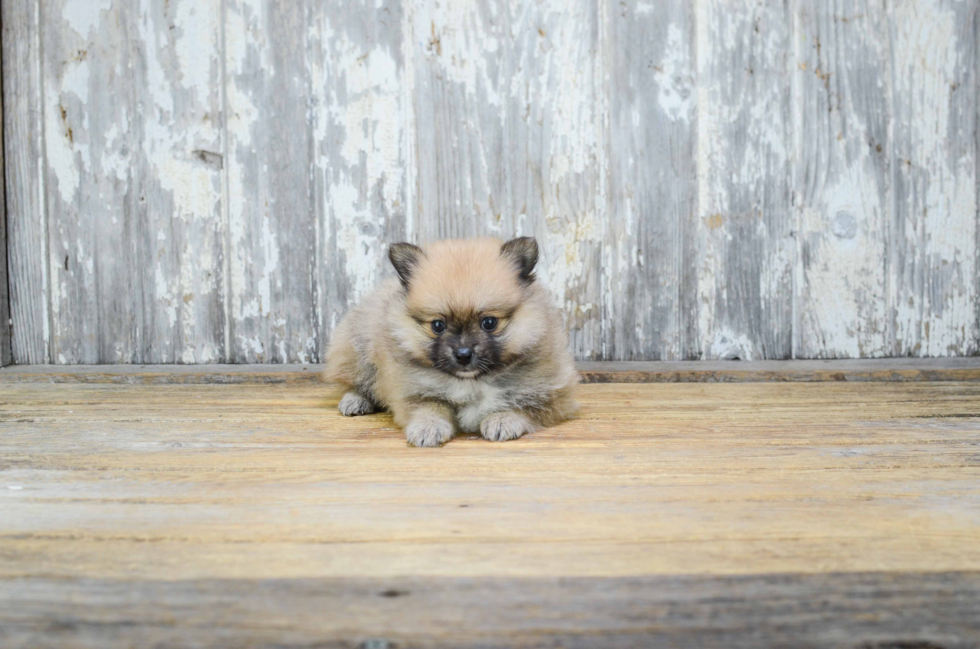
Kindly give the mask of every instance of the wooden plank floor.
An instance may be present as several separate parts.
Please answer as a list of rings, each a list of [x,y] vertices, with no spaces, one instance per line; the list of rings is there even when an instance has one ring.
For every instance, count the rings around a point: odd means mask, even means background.
[[[980,647],[980,384],[976,382],[608,384],[581,385],[581,418],[505,445],[465,436],[440,449],[409,449],[387,414],[345,420],[336,411],[337,391],[314,383],[211,385],[137,385],[0,382],[0,647],[70,646],[575,647],[691,646]]]
[[[889,382],[954,381],[980,381],[980,357],[952,357],[946,358],[845,359],[774,361],[671,361],[581,362],[577,364],[584,383],[796,382]],[[316,364],[274,364],[252,365],[219,364],[209,365],[120,365],[11,366],[0,369],[0,383],[111,383],[135,385],[298,383],[318,383],[325,366]]]

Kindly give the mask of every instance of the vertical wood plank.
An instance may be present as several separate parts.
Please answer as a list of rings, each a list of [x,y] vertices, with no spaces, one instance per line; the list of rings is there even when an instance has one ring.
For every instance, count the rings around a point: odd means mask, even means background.
[[[136,235],[141,267],[142,320],[137,357],[152,363],[197,363],[220,362],[226,358],[224,339],[225,315],[224,298],[222,198],[223,136],[222,109],[221,0],[140,0],[137,29],[144,66],[134,97],[140,118],[137,157],[139,196],[134,202],[139,220]]]
[[[876,0],[826,0],[819,2],[801,2],[796,5],[798,62],[794,74],[801,88],[798,105],[796,193],[800,227],[799,285],[796,324],[796,356],[803,358],[850,358],[887,356],[891,350],[891,320],[888,310],[887,247],[890,207],[888,126],[891,114],[887,84],[889,68],[888,30],[883,2]]]
[[[691,3],[681,0],[661,3],[609,0],[606,56],[609,110],[609,205],[605,255],[605,357],[623,360],[672,360],[697,358],[700,345],[697,329],[697,266],[696,89],[694,12]]]
[[[317,224],[313,177],[314,141],[309,124],[312,93],[308,65],[308,29],[311,19],[309,2],[276,3],[269,0],[227,0],[225,9],[228,215],[229,220],[231,361],[245,363],[270,362],[310,362],[317,357],[317,313],[314,283],[317,267]]]
[[[208,362],[221,360],[223,304],[219,263],[221,240],[220,200],[219,53],[220,0],[142,0],[136,4],[64,0],[45,4],[42,25],[46,170],[46,201],[49,215],[53,362],[64,363]]]
[[[14,362],[24,364],[41,364],[49,362],[49,331],[47,257],[47,233],[45,217],[42,167],[44,151],[41,97],[39,0],[4,0],[0,5],[2,11],[3,115],[6,204],[8,217],[7,240],[10,296],[11,344]]]
[[[315,211],[317,216],[319,252],[316,257],[317,358],[321,357],[332,331],[345,312],[372,289],[382,277],[391,273],[387,252],[389,244],[405,240],[412,215],[408,185],[413,160],[409,156],[411,97],[405,63],[406,40],[402,29],[410,29],[411,4],[393,0],[354,0],[337,3],[312,3],[309,36],[312,119]]]
[[[8,365],[12,362],[10,338],[9,283],[8,285],[6,215],[5,190],[2,182],[0,182],[0,367]],[[0,132],[0,178],[3,178],[4,169],[3,160],[3,141],[2,132]],[[3,116],[2,101],[0,101],[0,125],[3,125]],[[0,55],[0,67],[2,67],[2,55]]]
[[[974,2],[893,0],[890,9],[894,87],[894,139],[893,156],[896,214],[892,232],[895,327],[894,354],[902,356],[945,356],[977,353],[978,330],[976,306],[980,291],[977,262],[977,107],[976,80],[978,5]]]
[[[698,144],[700,260],[698,271],[699,327],[703,358],[778,359],[792,356],[792,273],[795,251],[791,198],[791,116],[792,13],[787,0],[697,0],[698,80]]]
[[[140,263],[136,241],[138,180],[134,171],[140,118],[133,100],[137,75],[133,49],[139,48],[135,17],[121,5],[55,0],[42,6],[41,33],[45,142],[45,203],[47,207],[50,248],[46,262],[51,272],[52,363],[136,362],[142,297],[139,292]]]
[[[599,24],[602,10],[595,0],[553,0],[531,3],[509,3],[496,0],[461,3],[420,3],[414,20],[418,187],[418,234],[421,241],[449,237],[535,235],[541,247],[541,279],[548,284],[567,317],[572,347],[578,358],[602,357],[601,247],[606,213],[603,69]]]

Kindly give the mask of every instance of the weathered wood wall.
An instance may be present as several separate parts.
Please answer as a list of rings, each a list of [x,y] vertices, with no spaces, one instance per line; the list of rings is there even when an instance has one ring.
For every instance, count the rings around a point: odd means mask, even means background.
[[[966,355],[980,352],[980,257],[978,141],[980,3],[975,0],[459,0],[366,0],[273,2],[269,0],[6,0],[2,3],[6,150],[14,359],[20,363],[316,362],[341,314],[388,271],[385,253],[388,242],[462,236],[534,234],[543,246],[543,277],[566,312],[575,353],[585,359],[799,358]]]
[[[7,261],[6,215],[4,183],[0,182],[0,367],[8,365],[12,362],[12,353],[10,335],[9,291]],[[0,176],[3,176],[3,158],[2,133],[0,133]],[[2,102],[0,102],[0,124],[2,124]]]

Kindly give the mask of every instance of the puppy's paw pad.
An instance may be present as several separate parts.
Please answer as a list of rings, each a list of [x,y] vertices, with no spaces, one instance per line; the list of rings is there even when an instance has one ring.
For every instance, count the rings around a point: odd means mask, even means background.
[[[453,437],[454,431],[452,424],[444,419],[432,416],[424,416],[413,419],[405,429],[406,437],[409,444],[416,447],[436,447],[441,446],[447,442]]]
[[[357,416],[371,414],[375,412],[375,408],[371,402],[355,392],[347,392],[341,400],[338,406],[339,411],[345,416]]]
[[[487,416],[480,422],[480,431],[483,437],[490,441],[506,441],[516,439],[527,433],[535,431],[535,426],[526,417],[515,412],[498,412]]]

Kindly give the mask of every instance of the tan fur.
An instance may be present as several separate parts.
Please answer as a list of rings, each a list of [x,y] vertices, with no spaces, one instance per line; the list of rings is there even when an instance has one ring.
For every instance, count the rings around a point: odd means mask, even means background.
[[[501,442],[572,417],[577,409],[572,390],[579,378],[569,351],[562,320],[547,291],[535,281],[521,282],[513,260],[501,252],[502,242],[495,239],[441,241],[425,247],[418,265],[413,268],[407,290],[396,278],[386,281],[342,319],[328,350],[326,378],[348,389],[339,407],[345,415],[367,414],[377,409],[389,409],[412,445],[436,446],[446,442],[457,432],[481,432],[485,438]],[[439,336],[431,328],[431,320],[438,318],[477,322],[489,315],[499,319],[494,335],[501,362],[487,373],[475,378],[460,378],[434,367],[429,350]]]

